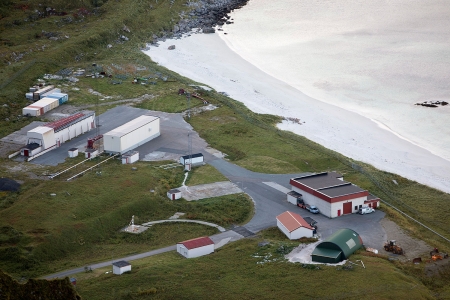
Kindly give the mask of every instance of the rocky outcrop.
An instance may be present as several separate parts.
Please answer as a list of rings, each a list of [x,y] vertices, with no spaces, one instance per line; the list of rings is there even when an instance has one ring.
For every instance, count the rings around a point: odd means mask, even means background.
[[[193,29],[196,28],[202,29],[202,33],[215,33],[214,27],[217,25],[221,26],[225,24],[232,24],[233,22],[228,14],[235,9],[238,9],[244,6],[249,0],[199,0],[194,2],[188,2],[187,5],[189,8],[188,12],[183,11],[179,14],[180,18],[179,22],[173,26],[171,32],[163,32],[157,35],[153,35],[153,43],[157,43],[158,41],[162,41],[168,38],[181,38],[183,34],[188,33]]]
[[[417,103],[414,105],[418,105],[426,107],[433,107],[444,106],[448,105],[448,102],[444,101],[424,101],[426,102]]]

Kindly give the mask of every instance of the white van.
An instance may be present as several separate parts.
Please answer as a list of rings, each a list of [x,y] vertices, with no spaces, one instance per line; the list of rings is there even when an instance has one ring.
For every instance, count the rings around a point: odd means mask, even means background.
[[[361,214],[366,214],[371,213],[375,211],[373,208],[369,207],[360,207],[358,213]]]

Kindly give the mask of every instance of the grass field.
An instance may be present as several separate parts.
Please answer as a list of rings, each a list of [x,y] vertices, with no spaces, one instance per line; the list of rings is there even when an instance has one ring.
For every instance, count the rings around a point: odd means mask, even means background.
[[[85,299],[261,299],[287,299],[291,298],[324,299],[403,299],[407,295],[407,299],[433,299],[432,295],[420,281],[404,273],[386,259],[368,256],[363,252],[352,256],[352,261],[360,260],[364,261],[365,269],[359,264],[350,269],[341,267],[305,265],[286,262],[282,256],[297,244],[276,236],[270,229],[266,237],[264,232],[257,238],[241,240],[227,245],[210,255],[193,259],[186,259],[174,252],[164,254],[132,262],[132,273],[117,276],[106,272],[111,270],[111,266],[91,272],[77,275],[77,290]],[[269,245],[259,247],[258,243],[264,240],[271,241]]]
[[[11,273],[33,276],[63,268],[110,258],[108,248],[115,248],[115,255],[125,255],[130,253],[130,244],[139,244],[134,251],[143,251],[172,244],[179,240],[216,233],[216,229],[205,226],[189,225],[161,225],[153,227],[142,235],[130,237],[118,231],[129,223],[133,214],[137,224],[155,220],[167,219],[176,212],[185,212],[187,218],[212,222],[224,226],[241,223],[247,220],[253,211],[251,201],[244,195],[232,195],[191,202],[183,201],[170,201],[165,194],[167,190],[181,185],[184,176],[181,169],[164,170],[156,167],[151,163],[135,163],[136,171],[116,160],[106,164],[99,170],[90,172],[70,183],[64,180],[42,181],[37,180],[27,183],[12,205],[0,211],[1,241],[0,255],[2,259],[1,268]]]
[[[229,196],[193,202],[167,200],[166,191],[181,184],[183,177],[182,169],[166,170],[155,169],[153,163],[139,163],[137,172],[115,160],[72,182],[65,182],[63,178],[50,181],[38,180],[36,176],[53,173],[75,162],[69,161],[55,168],[34,166],[0,159],[0,176],[14,178],[24,183],[19,193],[0,193],[0,268],[19,278],[34,276],[172,244],[177,240],[213,233],[213,228],[189,224],[155,226],[139,237],[125,235],[119,231],[135,214],[137,223],[166,218],[177,212],[186,212],[188,218],[196,218],[226,226],[233,223],[245,223],[253,212],[251,202],[243,195]],[[35,10],[44,11],[41,0],[21,1],[0,1],[0,138],[18,129],[35,119],[21,117],[21,108],[28,104],[23,94],[46,73],[53,73],[66,68],[84,68],[87,73],[102,69],[113,78],[81,78],[76,84],[65,80],[47,80],[69,94],[69,103],[78,106],[136,98],[146,94],[152,97],[135,105],[142,108],[180,113],[186,106],[186,98],[177,94],[178,89],[192,90],[191,81],[159,66],[138,50],[144,44],[170,30],[179,18],[178,12],[187,9],[184,2],[163,0],[81,1],[86,10],[81,10],[77,1],[48,0],[43,4],[68,12],[66,16],[38,17]],[[252,255],[259,251],[256,239],[230,244],[213,255],[198,260],[184,260],[172,253],[138,261],[131,274],[116,277],[100,273],[80,274],[79,292],[87,299],[115,299],[120,298],[159,299],[203,297],[203,286],[215,298],[280,298],[302,294],[306,298],[367,299],[400,299],[405,295],[424,300],[433,296],[444,299],[449,296],[450,266],[443,270],[440,276],[430,277],[423,276],[423,266],[415,267],[359,254],[354,257],[364,259],[369,268],[337,271],[334,267],[314,270],[280,262],[258,265]],[[239,103],[213,91],[201,94],[219,109],[194,115],[188,121],[210,146],[224,152],[232,162],[256,172],[279,173],[336,171],[343,174],[345,178],[394,205],[449,238],[450,195],[347,158],[299,136],[278,130],[273,126],[281,120],[275,116],[254,114]],[[384,203],[381,208],[408,233],[450,253],[450,244],[391,209]],[[186,184],[191,185],[222,181],[224,177],[209,166],[194,169]],[[274,245],[284,240],[276,231],[266,231],[261,238],[273,240]],[[149,77],[149,84],[130,84],[134,77]],[[197,99],[191,98],[191,107],[203,105]],[[117,104],[99,107],[100,113]],[[341,275],[345,273],[345,280],[332,281]],[[126,35],[130,40],[124,41],[119,35]],[[58,39],[49,39],[47,32]]]

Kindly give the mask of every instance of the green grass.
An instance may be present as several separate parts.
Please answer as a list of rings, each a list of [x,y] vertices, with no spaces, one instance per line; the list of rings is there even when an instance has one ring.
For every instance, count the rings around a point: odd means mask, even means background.
[[[28,104],[23,94],[46,73],[53,73],[63,68],[84,68],[90,73],[93,62],[114,76],[129,76],[120,85],[112,85],[109,78],[82,78],[74,84],[63,81],[48,81],[69,92],[70,104],[80,106],[138,97],[147,94],[155,97],[135,105],[142,108],[172,112],[182,112],[186,106],[186,97],[176,95],[179,88],[190,90],[191,81],[159,66],[139,51],[139,47],[152,40],[153,34],[160,36],[162,31],[170,29],[177,20],[179,11],[188,9],[183,2],[175,1],[171,7],[170,1],[107,1],[95,13],[80,17],[76,1],[49,0],[45,4],[67,11],[76,22],[68,23],[60,16],[31,20],[35,9],[42,9],[38,0],[31,0],[26,3],[30,9],[23,11],[3,1],[0,5],[1,60],[0,73],[0,137],[5,136],[35,119],[20,117],[22,107]],[[48,182],[32,179],[32,174],[52,173],[62,167],[28,167],[16,170],[20,164],[1,159],[0,164],[0,175],[24,181],[19,194],[0,193],[0,268],[26,276],[64,268],[74,262],[87,262],[101,259],[112,249],[117,249],[118,253],[131,253],[133,244],[119,237],[118,229],[128,222],[133,213],[139,221],[164,218],[178,211],[186,212],[191,217],[204,218],[223,225],[245,222],[251,215],[249,200],[240,195],[189,203],[184,201],[168,202],[164,192],[169,188],[179,186],[183,177],[181,170],[163,171],[151,168],[151,164],[140,164],[136,173],[116,162],[102,167],[102,177],[91,172],[71,183],[64,182],[63,178]],[[189,122],[211,146],[227,154],[232,162],[256,172],[283,173],[337,171],[343,174],[345,179],[366,189],[402,210],[447,237],[450,224],[450,195],[342,156],[302,137],[277,130],[273,125],[280,121],[279,117],[252,113],[241,104],[212,91],[201,95],[220,108],[192,116]],[[378,277],[367,277],[364,282],[355,276],[350,278],[359,284],[348,283],[345,287],[357,291],[369,284],[380,298],[401,298],[403,290],[395,288],[391,296],[386,292],[378,292],[378,283],[388,284],[391,278],[408,284],[418,278],[437,294],[448,295],[449,276],[443,274],[441,280],[428,280],[414,270],[406,269],[382,261],[376,263]],[[383,204],[381,209],[408,233],[449,253],[450,244]],[[236,267],[236,288],[230,292],[230,299],[259,279],[263,284],[260,292],[253,290],[248,298],[270,296],[270,281]],[[201,285],[217,288],[217,296],[228,295],[225,287],[213,283],[196,269],[188,282],[194,287],[186,291],[186,297],[198,295]],[[189,180],[190,185],[216,180],[214,171],[198,168]],[[156,84],[134,85],[130,82],[133,76],[150,76]],[[164,269],[191,267],[192,262],[175,260],[173,265],[161,265],[160,273],[164,274]],[[183,285],[181,281],[173,285],[168,281],[158,286],[151,281],[141,287],[156,286],[162,291]],[[70,37],[52,41],[42,36],[42,30]],[[112,99],[100,101],[88,89],[100,92]],[[299,279],[312,274],[299,272],[300,276],[286,280],[296,286]],[[121,33],[127,35],[131,41],[119,44],[115,41]],[[332,295],[336,299],[345,294],[340,287],[331,286],[336,293]],[[216,272],[221,272],[219,266],[227,263],[223,260],[211,264]],[[199,234],[208,228],[190,228],[187,233]],[[115,291],[117,296],[127,290],[113,287],[102,292]],[[314,290],[321,288],[318,282],[311,282],[309,286]],[[197,99],[191,98],[191,107],[202,105]],[[81,1],[92,12],[94,6],[88,1]],[[311,278],[325,282],[329,277],[315,277],[315,272]],[[174,228],[162,227],[161,231],[173,233]],[[134,248],[145,249],[145,243],[136,243]],[[269,277],[279,274],[274,270],[264,274]],[[14,54],[24,54],[22,59],[15,61]],[[113,106],[99,106],[100,113]],[[131,29],[131,34],[122,30],[124,25]],[[410,294],[419,298],[424,295],[419,292]],[[158,292],[155,297],[169,298]],[[136,66],[145,67],[144,71],[137,71]],[[250,266],[245,259],[241,266]],[[165,244],[152,241],[155,246]],[[353,294],[347,298],[359,298]]]
[[[259,237],[255,239],[247,239],[229,244],[210,255],[193,259],[186,259],[174,252],[164,254],[132,262],[132,270],[130,274],[117,275],[105,274],[111,267],[105,268],[89,273],[81,273],[77,275],[77,290],[81,296],[90,299],[258,299],[296,299],[300,298],[315,299],[403,299],[407,293],[409,299],[433,299],[431,294],[422,283],[410,276],[405,274],[393,264],[382,258],[366,256],[357,253],[350,258],[354,262],[358,259],[363,260],[366,268],[356,267],[350,270],[335,267],[321,266],[317,269],[313,269],[299,263],[291,263],[284,261],[282,257],[288,242],[284,239],[273,241],[267,246],[258,247],[258,242],[263,240]],[[270,262],[260,263],[265,260],[260,256],[269,257]]]
[[[205,166],[194,167],[189,173],[188,178],[185,184],[189,186],[193,186],[198,185],[224,181],[228,181],[228,179],[214,168],[210,165],[203,165]]]
[[[134,171],[127,165],[122,165],[119,161],[115,160],[102,165],[101,169],[87,173],[82,177],[70,182],[56,179],[52,181],[28,181],[12,205],[0,211],[0,226],[3,230],[0,246],[1,268],[11,273],[20,273],[24,275],[41,275],[49,272],[49,266],[54,265],[55,269],[65,267],[65,263],[53,265],[55,261],[87,261],[82,258],[88,253],[87,260],[96,261],[105,258],[99,249],[115,243],[118,255],[129,253],[130,238],[124,239],[119,230],[128,224],[134,214],[136,224],[169,218],[176,212],[185,212],[187,218],[212,222],[223,226],[246,221],[252,212],[252,203],[245,195],[232,195],[190,202],[184,201],[170,201],[166,196],[167,190],[180,185],[183,179],[183,171],[179,169],[165,170],[153,167],[154,164],[141,162],[134,164],[138,171]],[[140,250],[165,246],[179,239],[212,234],[216,229],[202,226],[198,229],[189,229],[193,225],[183,224],[176,227],[187,233],[183,236],[174,234],[174,239],[168,238],[173,232],[173,227],[163,226],[155,232],[153,228],[144,234],[135,238],[143,243],[149,242],[152,246],[143,245],[136,248]]]

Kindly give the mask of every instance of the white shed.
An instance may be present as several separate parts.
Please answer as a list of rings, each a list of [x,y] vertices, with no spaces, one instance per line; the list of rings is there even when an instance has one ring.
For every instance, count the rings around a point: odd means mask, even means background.
[[[302,194],[299,193],[295,191],[291,191],[287,193],[287,201],[295,205],[297,205],[299,203],[303,202]]]
[[[99,154],[99,153],[98,149],[86,149],[85,154],[85,158],[94,158],[98,156]]]
[[[176,200],[181,198],[181,191],[177,189],[172,189],[167,192],[167,194],[168,198],[172,200]]]
[[[160,134],[160,118],[155,116],[143,115],[108,132],[103,135],[104,147],[104,151],[113,154],[120,153],[124,153],[133,149],[159,136]]]
[[[124,272],[131,271],[131,264],[125,261],[117,261],[119,262],[115,262],[111,265],[113,265],[113,273],[117,275],[120,275],[124,273]]]
[[[78,155],[78,148],[70,148],[68,151],[68,156],[72,158],[75,157],[79,156]]]
[[[130,151],[122,155],[122,164],[131,164],[139,160],[139,152],[137,151]]]
[[[177,252],[187,258],[193,258],[209,254],[214,252],[214,242],[208,237],[201,237],[177,243]]]
[[[193,165],[200,164],[204,162],[204,157],[202,153],[197,153],[195,154],[187,155],[180,157],[180,163],[183,165],[189,164]]]
[[[309,225],[301,216],[295,213],[287,211],[276,217],[277,221],[277,225],[280,230],[291,240],[298,239],[304,237],[313,237],[314,233],[314,228]]]

